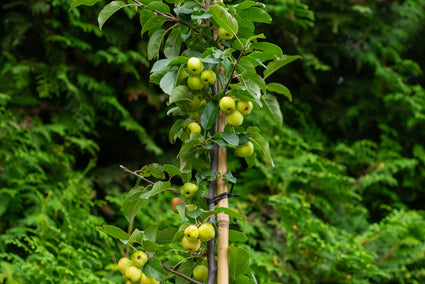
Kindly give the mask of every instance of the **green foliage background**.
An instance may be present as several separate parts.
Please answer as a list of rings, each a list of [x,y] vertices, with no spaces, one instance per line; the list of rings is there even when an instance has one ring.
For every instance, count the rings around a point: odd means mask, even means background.
[[[272,78],[289,87],[293,96],[292,103],[282,96],[281,103],[285,122],[282,128],[272,125],[264,126],[264,117],[251,115],[248,123],[259,126],[271,144],[276,167],[265,165],[251,169],[229,153],[229,169],[239,177],[234,190],[243,197],[231,200],[231,206],[248,217],[248,226],[236,222],[231,226],[240,227],[250,238],[240,245],[249,251],[252,270],[260,283],[271,281],[286,283],[423,283],[425,279],[425,221],[423,200],[425,196],[425,98],[423,68],[424,64],[425,0],[361,2],[277,0],[265,2],[273,18],[272,24],[257,27],[289,55],[300,54],[304,59],[290,64]],[[122,281],[113,264],[120,256],[119,246],[95,227],[106,223],[125,228],[126,223],[120,211],[123,196],[136,182],[118,168],[119,163],[135,170],[153,161],[173,163],[178,146],[168,144],[168,132],[172,122],[166,115],[167,107],[159,90],[148,82],[149,65],[146,54],[147,36],[140,37],[138,16],[130,10],[121,11],[99,31],[96,20],[103,3],[69,10],[71,0],[36,0],[28,2],[11,0],[1,3],[0,118],[0,283],[115,283]],[[143,229],[153,223],[170,224],[180,221],[169,209],[172,194],[167,194],[147,203],[149,210],[144,210],[137,216],[136,227]]]

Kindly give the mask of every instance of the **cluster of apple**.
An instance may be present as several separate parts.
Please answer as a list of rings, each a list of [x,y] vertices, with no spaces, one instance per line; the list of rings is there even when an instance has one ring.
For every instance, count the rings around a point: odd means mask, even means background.
[[[147,261],[147,256],[145,252],[141,251],[136,251],[138,252],[133,253],[131,259],[124,257],[121,258],[118,263],[118,269],[123,275],[124,280],[126,284],[132,284],[136,283],[145,284],[156,284],[160,283],[154,278],[149,278],[142,272],[143,268]]]
[[[204,84],[211,85],[215,83],[217,77],[214,71],[209,69],[204,70],[204,66],[202,62],[199,58],[195,57],[190,57],[187,62],[187,70],[189,74],[187,78],[187,85],[191,90],[196,91],[201,90],[204,86]]]
[[[253,105],[251,101],[240,100],[236,103],[233,97],[225,96],[220,99],[219,106],[222,111],[226,113],[226,124],[236,127],[242,125],[244,119],[244,115],[250,114],[253,108]],[[239,157],[248,157],[252,155],[254,151],[254,147],[252,143],[248,141],[246,144],[240,145],[236,147],[236,155]]]

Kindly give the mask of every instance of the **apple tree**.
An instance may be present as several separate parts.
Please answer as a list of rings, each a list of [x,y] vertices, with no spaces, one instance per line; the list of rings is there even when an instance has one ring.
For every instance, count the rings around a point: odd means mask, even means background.
[[[270,81],[270,76],[276,71],[300,57],[285,55],[279,46],[266,41],[264,35],[255,32],[256,23],[270,23],[272,19],[261,2],[245,1],[235,4],[225,4],[219,1],[173,0],[129,0],[109,2],[99,13],[98,20],[100,29],[113,14],[121,9],[131,9],[140,16],[141,35],[148,34],[147,56],[153,63],[150,72],[150,82],[157,84],[168,97],[169,115],[175,120],[168,134],[170,143],[182,143],[175,164],[149,164],[134,172],[121,165],[123,170],[138,177],[138,183],[129,192],[124,200],[123,211],[129,224],[127,233],[116,226],[104,225],[101,230],[120,240],[128,249],[117,265],[126,283],[155,283],[166,281],[201,283],[256,283],[255,277],[249,268],[249,256],[246,250],[237,246],[233,243],[247,238],[241,231],[229,230],[229,221],[246,222],[246,217],[228,208],[228,198],[238,196],[227,189],[238,179],[227,169],[227,151],[233,151],[251,167],[262,161],[273,166],[268,141],[261,135],[261,127],[245,125],[244,118],[254,112],[262,112],[270,119],[281,125],[284,120],[275,94],[291,98],[291,93],[284,85]],[[177,195],[170,203],[170,209],[180,215],[181,223],[174,227],[161,227],[156,224],[143,228],[134,228],[134,220],[148,199],[153,198],[166,191],[171,191]],[[101,0],[73,0],[70,9],[83,5],[93,5]]]

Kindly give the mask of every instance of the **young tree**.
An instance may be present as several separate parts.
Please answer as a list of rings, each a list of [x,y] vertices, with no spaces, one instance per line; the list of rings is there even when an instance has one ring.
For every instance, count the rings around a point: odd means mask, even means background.
[[[150,35],[147,49],[148,59],[154,61],[149,80],[156,84],[168,95],[169,115],[176,119],[169,133],[170,143],[181,140],[181,147],[177,157],[179,165],[167,164],[150,164],[137,171],[132,171],[122,166],[124,170],[140,178],[140,182],[126,196],[123,207],[124,214],[129,223],[128,234],[115,226],[103,225],[103,231],[121,240],[125,245],[134,249],[131,260],[124,255],[117,266],[127,282],[155,283],[170,278],[170,273],[177,275],[176,284],[184,279],[194,283],[204,282],[211,283],[255,283],[255,276],[248,270],[249,258],[247,251],[229,244],[229,217],[247,221],[244,216],[228,208],[228,197],[237,196],[228,191],[228,185],[238,181],[227,169],[227,151],[235,151],[236,156],[244,159],[250,167],[255,166],[260,156],[268,164],[273,165],[268,142],[262,135],[259,126],[244,126],[244,118],[254,111],[260,111],[276,122],[282,125],[282,114],[275,93],[291,99],[291,94],[286,87],[278,83],[268,82],[270,75],[300,57],[284,55],[280,46],[264,41],[265,35],[255,33],[255,23],[270,23],[272,19],[261,2],[247,1],[229,5],[219,2],[185,0],[181,1],[147,1],[130,0],[110,2],[102,9],[98,18],[100,29],[115,12],[121,9],[133,9],[140,15],[141,33]],[[165,191],[171,191],[181,196],[173,199],[170,208],[180,215],[182,223],[179,227],[159,228],[156,224],[140,230],[133,227],[135,217],[149,198],[153,198]],[[93,5],[100,0],[74,0],[70,9],[83,5]],[[245,239],[246,235],[237,231],[231,231],[232,239]],[[217,251],[217,265],[214,259]]]

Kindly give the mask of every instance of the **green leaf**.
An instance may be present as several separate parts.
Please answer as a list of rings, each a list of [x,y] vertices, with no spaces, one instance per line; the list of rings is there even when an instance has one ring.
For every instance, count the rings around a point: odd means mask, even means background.
[[[257,42],[252,45],[251,48],[260,50],[266,53],[272,54],[273,55],[279,58],[283,57],[283,53],[280,47],[274,44],[267,42]]]
[[[191,275],[193,270],[197,264],[194,262],[189,260],[180,265],[177,271],[183,274],[187,275]],[[188,281],[181,277],[176,277],[175,284],[185,284],[189,283]]]
[[[144,235],[144,232],[137,229],[135,229],[132,233],[129,239],[127,240],[122,240],[123,243],[127,245],[127,244],[140,243],[141,243],[142,240]]]
[[[164,29],[160,29],[156,31],[155,31],[150,38],[148,44],[147,52],[148,56],[148,60],[151,60],[156,58],[159,57],[159,52],[161,45],[165,32],[165,30]]]
[[[268,90],[275,93],[282,94],[286,97],[291,101],[292,101],[292,95],[290,91],[287,87],[282,84],[278,83],[269,83],[271,84],[267,84],[267,90]]]
[[[174,70],[173,71],[167,72],[162,78],[160,82],[160,86],[164,93],[171,95],[172,92],[176,83],[177,79],[178,72]]]
[[[181,221],[185,221],[186,217],[185,213],[186,211],[186,207],[185,203],[181,203],[176,207],[180,217],[183,220]]]
[[[270,62],[267,67],[264,71],[263,76],[264,74],[264,80],[279,69],[292,62],[293,61],[294,61],[301,58],[301,56],[293,56],[285,55],[281,58],[283,59],[277,59],[273,61]]]
[[[256,282],[248,277],[247,275],[243,274],[240,274],[236,275],[235,279],[235,283],[242,284],[256,284]]]
[[[178,229],[174,228],[166,228],[158,233],[157,235],[156,242],[158,244],[167,244],[172,242],[173,240],[174,235],[177,233]]]
[[[239,138],[237,134],[233,133],[219,132],[221,133],[218,133],[217,137],[223,138],[226,142],[232,145],[237,146],[239,145]]]
[[[173,144],[176,140],[178,136],[182,133],[183,133],[183,125],[185,121],[182,119],[177,119],[171,127],[169,133],[169,142]]]
[[[270,94],[265,95],[261,97],[263,103],[263,107],[262,109],[265,114],[278,124],[279,128],[281,128],[283,124],[283,116],[280,107],[279,103],[276,97]]]
[[[146,198],[139,198],[142,194],[144,192],[144,188],[140,187],[136,187],[131,190],[126,196],[124,201],[123,206],[124,215],[129,223],[131,223],[134,218],[138,213],[146,201]]]
[[[142,28],[141,33],[141,37],[143,37],[144,33],[148,32],[150,33],[162,27],[165,22],[165,17],[154,14],[152,11],[146,9],[142,9],[140,13],[140,21]]]
[[[180,174],[181,172],[176,166],[169,164],[164,164],[163,167],[164,171],[168,173],[170,179],[171,177],[172,179],[172,177]]]
[[[162,264],[159,258],[157,257],[150,257],[148,261],[143,268],[143,273],[145,273],[147,277],[151,278],[155,278],[156,280],[161,281],[165,279],[166,277],[166,273],[164,269],[162,268]]]
[[[156,241],[156,237],[158,228],[158,226],[154,224],[153,224],[149,226],[144,230],[145,235],[144,236],[145,241],[146,240],[150,240],[148,241],[154,242]]]
[[[154,164],[145,165],[141,170],[137,171],[138,174],[144,177],[149,177],[151,176],[158,179],[164,179],[165,177],[165,175],[163,169],[161,165],[157,163],[152,163]]]
[[[246,224],[247,221],[246,216],[243,215],[231,209],[223,207],[215,207],[214,210],[215,213],[223,213],[229,215],[229,217],[232,217],[237,219],[241,221]]]
[[[98,227],[100,230],[108,234],[117,239],[123,240],[127,240],[130,238],[128,234],[126,232],[119,228],[114,226],[108,225],[103,225],[100,227]]]
[[[260,131],[257,126],[256,128],[252,126],[247,128],[246,132],[250,139],[250,140],[254,145],[255,149],[259,151],[263,156],[264,159],[269,162],[271,166],[275,166],[272,158],[268,141],[262,136]]]
[[[216,22],[218,26],[222,27],[227,31],[231,33],[232,33],[235,37],[238,31],[238,24],[236,19],[223,7],[216,5],[212,5],[208,7],[213,16],[214,21]]]
[[[189,58],[185,56],[178,56],[174,58],[169,62],[168,66],[179,65],[187,63],[187,62]]]
[[[203,129],[209,130],[214,125],[217,118],[219,105],[213,101],[210,101],[206,106],[201,116],[201,125]]]
[[[239,12],[239,16],[244,20],[246,20],[254,22],[271,23],[272,22],[272,18],[271,17],[264,9],[256,7],[252,7],[247,9],[246,9]]]
[[[122,1],[112,1],[103,8],[100,12],[98,16],[98,22],[100,31],[101,30],[104,24],[113,14],[119,10],[124,7],[129,6],[129,5]]]
[[[168,58],[172,58],[177,57],[180,53],[181,44],[181,40],[180,36],[181,30],[179,29],[173,29],[165,42],[164,49],[164,55]]]
[[[154,242],[153,241],[144,239],[142,243],[144,250],[151,252],[155,252],[161,250],[161,247]]]
[[[244,233],[237,231],[233,230],[229,230],[229,240],[232,242],[244,242],[249,239],[248,238]]]
[[[152,10],[156,10],[165,14],[170,14],[170,9],[168,5],[160,1],[152,1],[154,2],[150,2],[147,6],[148,9]]]
[[[189,103],[193,98],[193,93],[192,95],[188,88],[188,87],[184,85],[181,85],[174,87],[169,98],[169,104],[180,102],[185,102]]]
[[[156,61],[152,67],[152,69],[150,71],[151,73],[159,71],[163,68],[167,66],[171,61],[173,59],[162,59],[157,61]]]
[[[249,1],[244,1],[238,4],[234,5],[235,10],[239,12],[243,10],[247,9],[254,6],[262,6],[263,4],[259,2]]]
[[[233,279],[236,279],[237,274],[244,274],[247,270],[249,266],[249,254],[245,249],[241,248],[236,248],[232,243],[229,247],[228,251],[229,255],[229,271]]]
[[[71,2],[70,10],[75,8],[81,5],[90,6],[92,6],[101,0],[73,0],[72,4]]]

